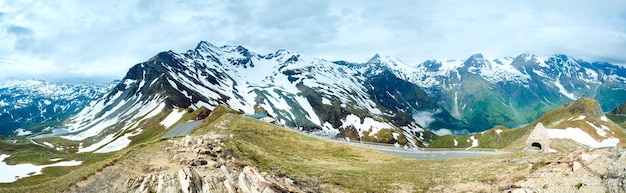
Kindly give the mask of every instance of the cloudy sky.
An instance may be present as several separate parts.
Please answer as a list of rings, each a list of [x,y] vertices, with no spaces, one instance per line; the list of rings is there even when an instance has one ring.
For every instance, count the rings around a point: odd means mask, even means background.
[[[21,1],[0,0],[0,80],[14,78],[72,82],[99,82],[121,79],[132,65],[146,60],[161,51],[183,52],[194,47],[202,39],[217,45],[241,45],[259,54],[266,54],[284,48],[309,56],[330,60],[366,61],[375,54],[391,55],[413,65],[428,59],[464,59],[475,53],[482,53],[487,57],[517,56],[522,53],[533,53],[543,55],[562,53],[589,60],[626,64],[626,1],[571,1],[567,0],[543,1],[483,1],[477,0],[439,1],[318,0],[314,1],[302,0],[237,0],[225,1],[203,0],[105,0]]]

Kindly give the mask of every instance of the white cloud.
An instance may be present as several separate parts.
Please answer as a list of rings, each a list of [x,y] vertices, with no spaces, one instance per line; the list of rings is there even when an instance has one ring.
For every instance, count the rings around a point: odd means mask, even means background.
[[[515,56],[522,53],[533,53],[541,55],[561,53],[592,60],[626,63],[626,1],[605,1],[601,3],[594,1],[433,1],[294,1],[260,0],[237,1],[115,0],[106,1],[0,1],[0,59],[0,71],[0,79],[13,78],[37,78],[55,80],[75,79],[98,80],[121,78],[132,65],[146,60],[160,51],[172,50],[180,52],[193,48],[201,39],[218,45],[229,44],[241,45],[262,54],[285,48],[307,55],[332,60],[365,61],[376,53],[395,56],[408,63],[419,63],[426,59],[464,59],[479,51],[488,57]]]

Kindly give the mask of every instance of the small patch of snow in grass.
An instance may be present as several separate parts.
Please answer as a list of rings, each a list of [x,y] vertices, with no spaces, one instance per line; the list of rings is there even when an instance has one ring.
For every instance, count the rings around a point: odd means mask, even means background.
[[[479,145],[478,140],[479,139],[474,138],[476,137],[472,135],[467,141],[468,142],[470,142],[470,140],[472,141],[472,145],[469,147],[465,149],[468,150],[474,147],[477,147]]]
[[[605,116],[601,116],[600,119],[605,122],[608,122],[608,118]]]
[[[20,164],[12,165],[8,165],[3,161],[10,156],[5,154],[0,154],[0,172],[0,183],[9,183],[13,182],[22,177],[30,176],[35,175],[41,174],[41,170],[46,167],[61,166],[74,166],[82,164],[82,161],[68,161],[62,162],[46,165]]]
[[[609,128],[607,126],[603,125],[600,126],[602,127],[597,127],[597,126],[590,122],[587,122],[587,124],[596,129],[596,133],[601,136],[604,137],[608,137],[606,136],[607,132],[605,131],[609,131]]]
[[[471,148],[472,147],[477,147],[479,145],[478,140],[477,138],[476,140],[474,136],[469,137],[473,140]]]
[[[576,118],[572,117],[569,119],[568,120],[572,121],[576,121],[583,120],[587,117],[583,115],[584,116],[580,116]]]

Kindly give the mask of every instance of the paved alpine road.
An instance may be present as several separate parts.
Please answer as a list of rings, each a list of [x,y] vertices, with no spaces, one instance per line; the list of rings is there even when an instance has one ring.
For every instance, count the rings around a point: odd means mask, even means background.
[[[482,157],[480,156],[498,155],[507,153],[507,152],[492,150],[494,151],[479,151],[468,149],[469,150],[461,149],[440,150],[424,149],[419,150],[411,149],[405,149],[394,147],[391,145],[385,144],[363,143],[355,142],[351,142],[340,140],[332,139],[310,134],[303,133],[303,134],[327,141],[338,142],[350,145],[356,146],[367,147],[380,152],[392,154],[404,157],[412,158],[417,159],[444,159],[465,158]]]
[[[173,128],[172,128],[161,137],[163,138],[178,136],[184,136],[188,134],[196,128],[202,123],[202,120],[197,120],[199,121],[193,121],[182,123]]]
[[[414,150],[394,149],[390,149],[385,147],[381,148],[380,147],[370,146],[374,150],[382,152],[410,158],[419,159],[442,159],[465,158],[469,158],[485,156],[492,155],[497,155],[506,153],[507,152],[485,151],[473,151],[469,150],[465,151],[461,150],[457,151],[453,150],[445,151],[421,150]]]

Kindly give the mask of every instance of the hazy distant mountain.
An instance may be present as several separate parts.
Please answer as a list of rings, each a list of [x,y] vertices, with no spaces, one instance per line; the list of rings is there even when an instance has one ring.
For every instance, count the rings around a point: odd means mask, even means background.
[[[0,84],[0,135],[23,135],[38,132],[47,127],[59,125],[71,115],[76,113],[87,105],[91,101],[102,96],[109,91],[116,84],[112,83],[95,84],[95,83],[74,84],[60,83],[53,83],[37,80],[9,80]]]

